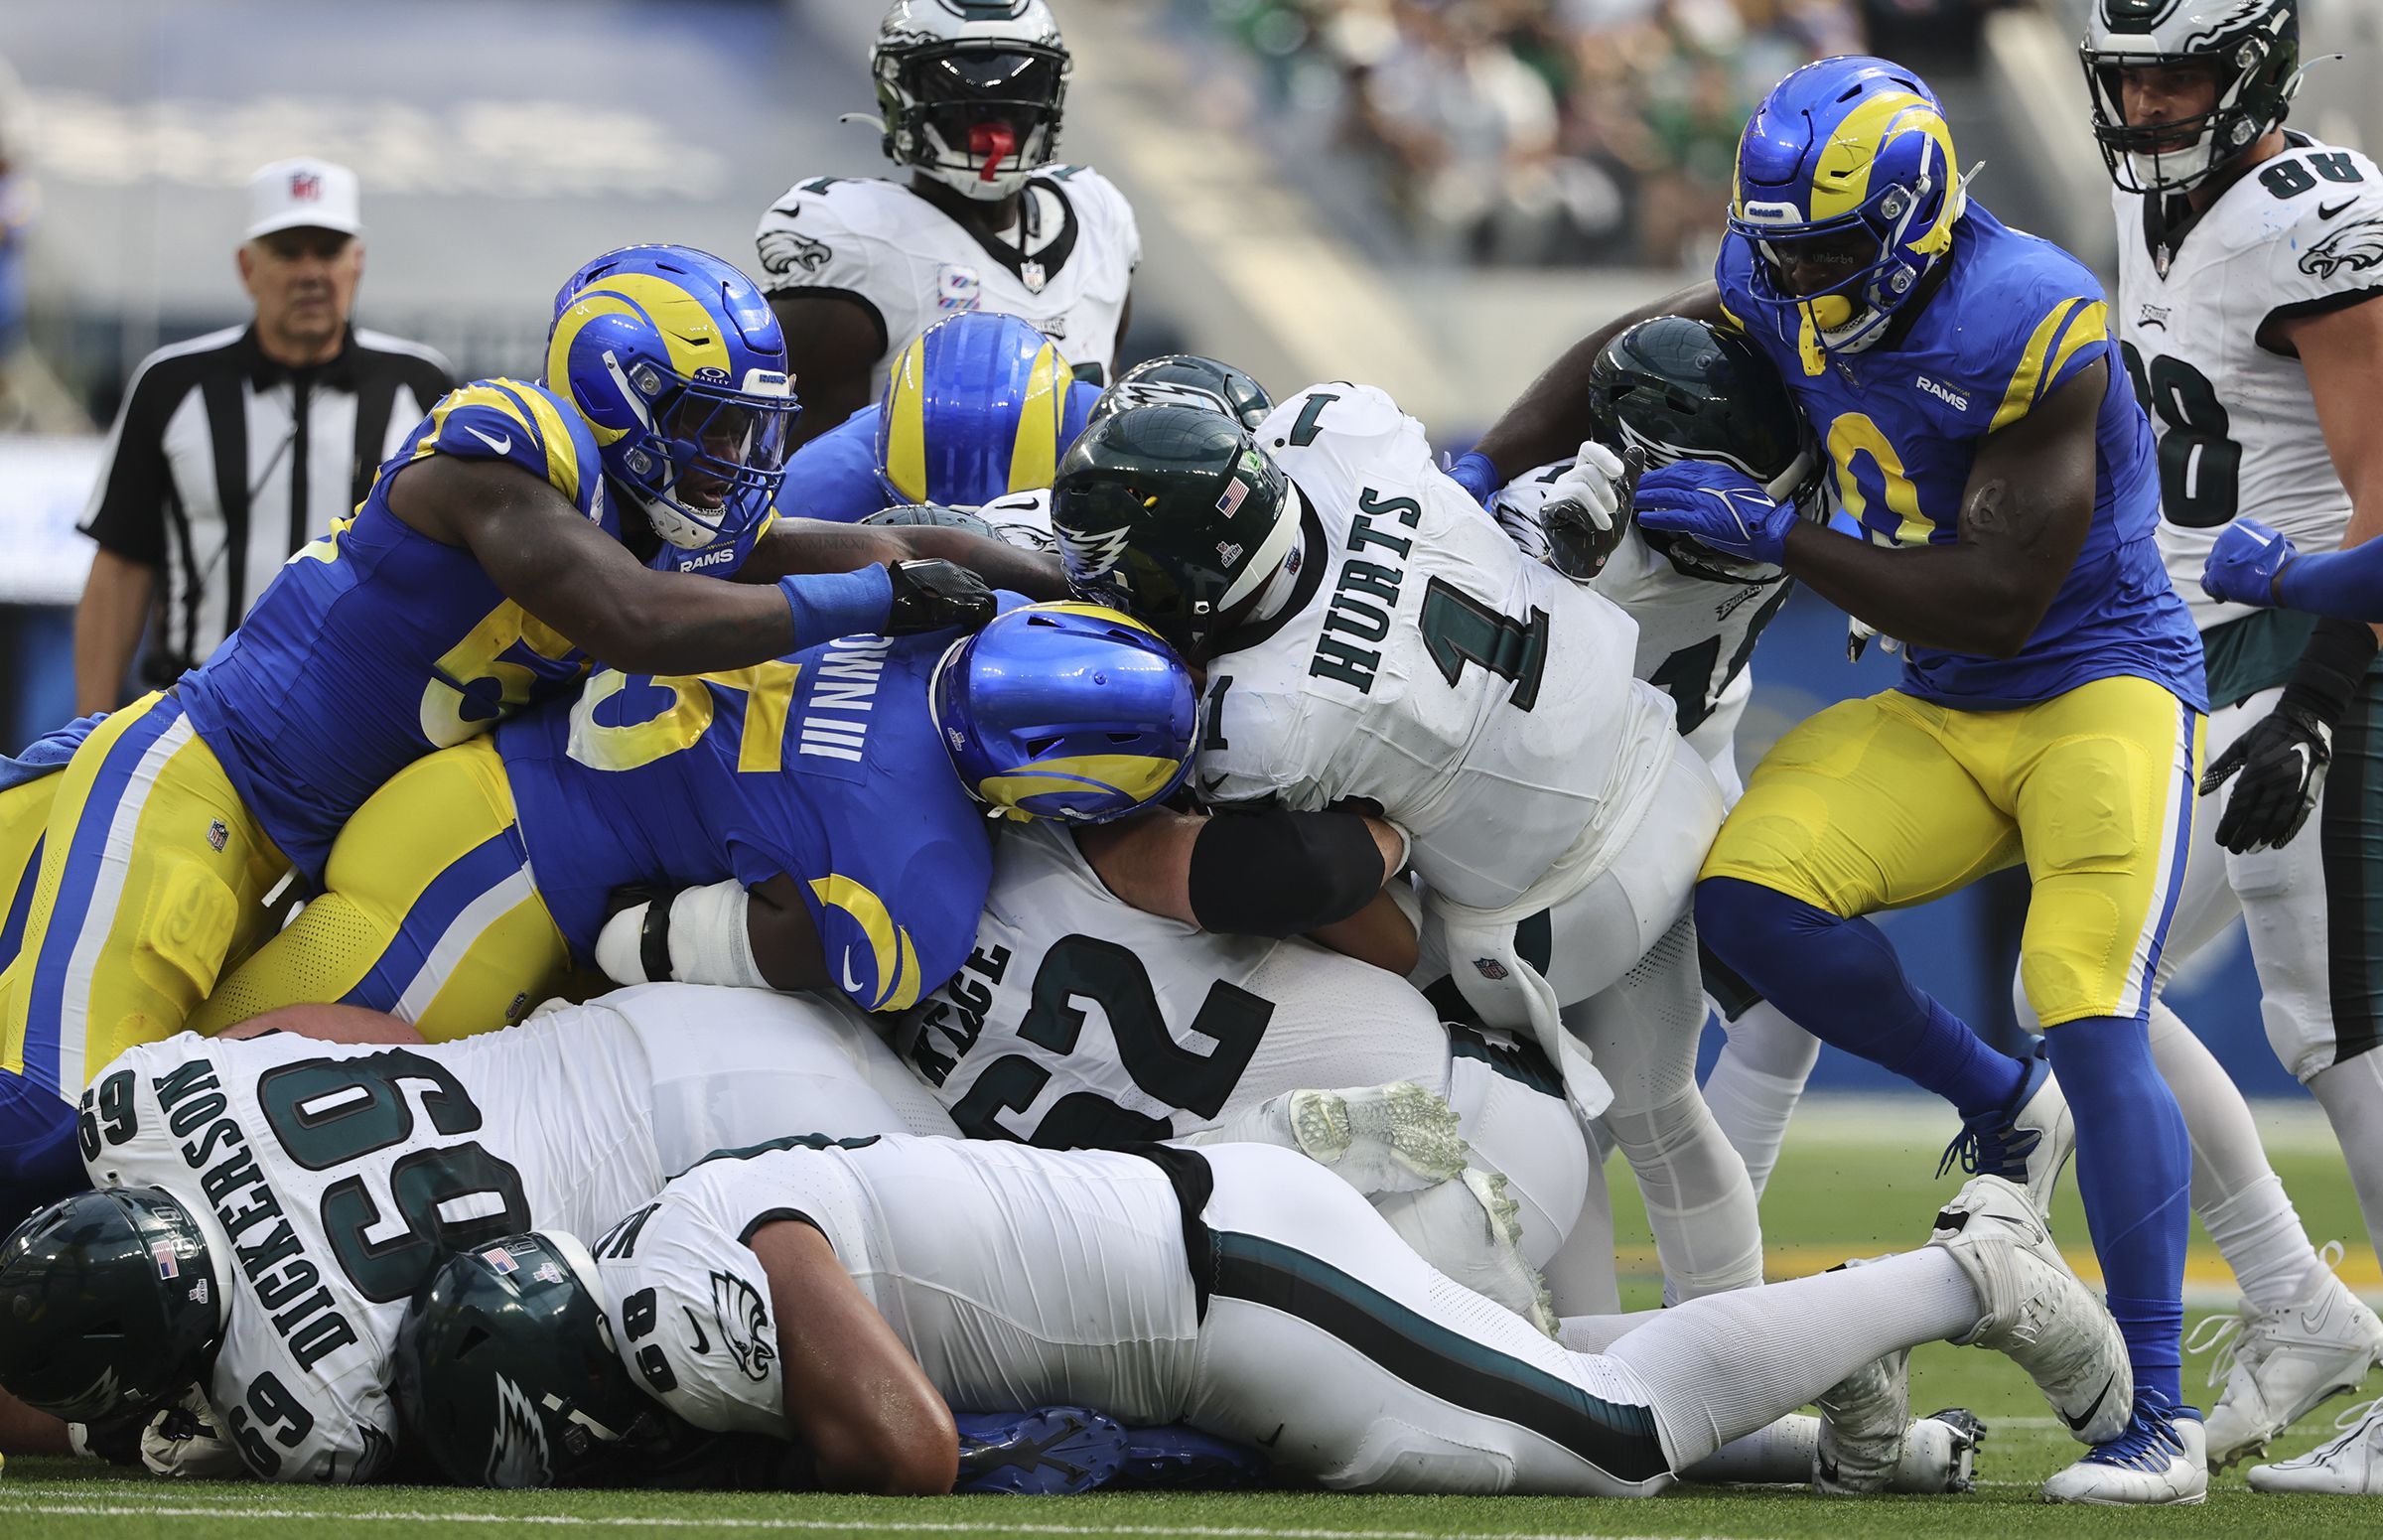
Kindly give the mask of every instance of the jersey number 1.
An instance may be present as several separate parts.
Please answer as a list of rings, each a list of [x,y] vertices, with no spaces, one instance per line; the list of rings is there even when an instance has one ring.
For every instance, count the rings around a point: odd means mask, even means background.
[[[1430,579],[1417,622],[1428,651],[1451,687],[1458,684],[1468,661],[1513,683],[1508,702],[1526,713],[1536,704],[1548,648],[1549,615],[1534,606],[1526,621],[1509,618],[1437,577]]]

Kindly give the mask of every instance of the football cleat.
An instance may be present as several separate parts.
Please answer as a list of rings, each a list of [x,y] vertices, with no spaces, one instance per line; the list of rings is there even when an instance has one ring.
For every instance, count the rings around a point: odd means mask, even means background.
[[[1967,1408],[1948,1408],[1914,1421],[1904,1433],[1902,1452],[1887,1489],[1898,1493],[1937,1494],[1970,1491],[1974,1484],[1976,1451],[1986,1441],[1987,1425]]]
[[[1212,1490],[1249,1488],[1263,1482],[1268,1465],[1261,1451],[1224,1440],[1180,1423],[1167,1427],[1127,1429],[1124,1465],[1114,1483],[1116,1487],[1143,1490]]]
[[[2199,1504],[2207,1495],[2205,1432],[2198,1410],[2149,1400],[2137,1409],[2122,1435],[2097,1447],[2085,1457],[2047,1479],[2039,1491],[2045,1501],[2101,1505],[2137,1505]]]
[[[2272,1439],[2324,1400],[2355,1390],[2371,1366],[2383,1361],[2383,1322],[2330,1271],[2341,1255],[2340,1243],[2331,1242],[2320,1256],[2325,1266],[2311,1276],[2299,1298],[2281,1307],[2262,1309],[2244,1299],[2237,1316],[2206,1318],[2186,1344],[2189,1351],[2213,1351],[2209,1383],[2223,1388],[2206,1426],[2208,1459],[2212,1470],[2261,1454]]]
[[[2335,1423],[2339,1436],[2313,1450],[2290,1460],[2252,1467],[2246,1474],[2249,1487],[2261,1492],[2365,1495],[2383,1494],[2383,1398],[2353,1405]]]
[[[1457,1114],[1444,1099],[1416,1082],[1405,1081],[1374,1087],[1344,1090],[1304,1090],[1290,1094],[1289,1113],[1293,1136],[1301,1150],[1366,1195],[1420,1191],[1463,1175],[1470,1157]]]
[[[2028,1059],[2026,1076],[2008,1107],[1966,1119],[1961,1132],[1948,1146],[1936,1174],[1940,1179],[1957,1164],[1965,1174],[1994,1176],[2024,1188],[2037,1213],[2048,1217],[2054,1187],[2074,1148],[2074,1128],[2069,1109],[2046,1060],[2038,1056]]]
[[[2107,1311],[2068,1267],[2024,1188],[1989,1174],[1972,1179],[1938,1216],[1929,1244],[1947,1249],[1975,1288],[1983,1311],[1977,1327],[1954,1342],[2002,1351],[2030,1374],[2073,1436],[2081,1443],[2104,1445],[2126,1430],[2134,1395],[2132,1373],[2123,1338]],[[2196,1419],[2194,1435],[2197,1452],[2200,1432]]]
[[[1443,1275],[1522,1317],[1551,1338],[1557,1334],[1558,1319],[1542,1274],[1523,1255],[1518,1201],[1507,1194],[1506,1177],[1468,1168],[1461,1177],[1416,1193],[1391,1194],[1376,1201],[1376,1209],[1406,1243]]]
[[[959,1434],[959,1470],[954,1492],[1041,1495],[1073,1495],[1109,1484],[1125,1466],[1128,1438],[1122,1426],[1107,1416],[1082,1408],[1049,1407],[1022,1412],[953,1414]]]
[[[1908,1416],[1908,1349],[1894,1351],[1862,1367],[1815,1400],[1820,1422],[1811,1482],[1818,1491],[1831,1494],[1851,1494],[1888,1489],[1903,1455]]]

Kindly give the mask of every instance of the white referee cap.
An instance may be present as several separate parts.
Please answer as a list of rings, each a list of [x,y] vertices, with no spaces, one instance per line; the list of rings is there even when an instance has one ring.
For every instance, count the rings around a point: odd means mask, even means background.
[[[269,164],[255,173],[249,184],[250,219],[243,238],[253,238],[295,226],[325,228],[352,235],[361,233],[357,177],[350,169],[320,159],[294,158]]]

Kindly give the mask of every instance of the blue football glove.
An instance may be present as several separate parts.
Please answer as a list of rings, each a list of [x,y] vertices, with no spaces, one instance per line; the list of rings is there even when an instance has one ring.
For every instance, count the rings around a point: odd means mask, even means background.
[[[1784,540],[1798,516],[1792,504],[1776,502],[1760,485],[1741,471],[1709,461],[1685,460],[1646,471],[1637,481],[1633,499],[1637,517],[1644,527],[1687,535],[1718,551],[1774,566],[1782,564]]]
[[[2202,588],[2212,599],[2265,608],[2279,604],[2279,585],[2282,572],[2298,555],[2289,537],[2247,515],[2236,519],[2223,529],[2206,560],[2201,579]]]

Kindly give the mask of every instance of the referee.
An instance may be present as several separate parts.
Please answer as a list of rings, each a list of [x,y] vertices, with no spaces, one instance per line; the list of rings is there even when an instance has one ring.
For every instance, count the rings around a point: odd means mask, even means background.
[[[250,181],[250,219],[236,262],[255,309],[253,322],[154,351],[137,370],[111,434],[100,479],[81,528],[99,544],[74,624],[77,710],[105,711],[201,662],[233,630],[285,560],[363,499],[377,468],[452,384],[450,366],[432,349],[348,325],[363,257],[356,177],[349,168],[296,158],[266,166]],[[141,680],[128,688],[127,673],[147,630]]]

